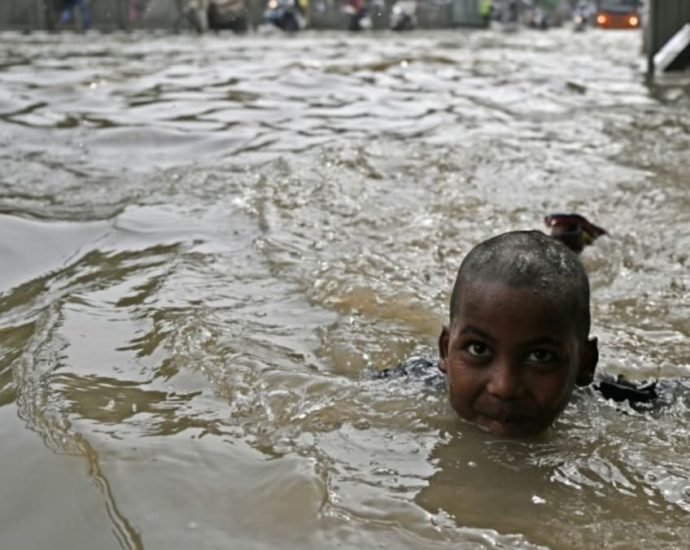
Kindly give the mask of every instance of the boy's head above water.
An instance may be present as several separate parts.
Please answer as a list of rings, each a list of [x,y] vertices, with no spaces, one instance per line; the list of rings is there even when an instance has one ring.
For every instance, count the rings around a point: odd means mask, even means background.
[[[451,297],[449,326],[443,328],[439,339],[440,367],[447,375],[450,404],[461,417],[494,434],[507,436],[536,434],[547,428],[566,406],[575,385],[586,385],[591,383],[598,356],[596,339],[589,339],[590,322],[588,277],[577,256],[563,244],[538,231],[514,231],[497,236],[481,243],[469,252],[460,266]]]

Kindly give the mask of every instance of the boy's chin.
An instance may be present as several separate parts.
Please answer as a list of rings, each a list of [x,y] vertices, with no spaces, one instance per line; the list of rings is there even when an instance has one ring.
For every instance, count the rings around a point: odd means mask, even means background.
[[[503,419],[493,418],[478,414],[471,421],[481,430],[496,436],[503,437],[525,437],[536,436],[545,431],[546,428],[541,425],[536,423],[533,419],[526,417],[514,417]]]

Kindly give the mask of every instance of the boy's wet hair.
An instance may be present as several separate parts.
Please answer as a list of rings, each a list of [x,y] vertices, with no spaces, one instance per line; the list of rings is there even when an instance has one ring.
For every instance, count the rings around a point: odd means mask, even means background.
[[[589,281],[585,270],[577,255],[557,240],[538,231],[512,231],[489,239],[479,244],[468,253],[460,266],[452,292],[450,304],[450,319],[451,325],[460,307],[461,289],[469,282],[499,282],[514,288],[536,289],[556,304],[564,306],[576,324],[580,337],[587,338],[590,328]]]

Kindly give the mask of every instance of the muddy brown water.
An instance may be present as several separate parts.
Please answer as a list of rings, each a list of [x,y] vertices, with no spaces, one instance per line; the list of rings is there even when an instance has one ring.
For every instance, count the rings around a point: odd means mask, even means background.
[[[570,32],[566,29],[546,33],[430,32],[396,35],[305,34],[298,36],[0,35],[0,547],[29,549],[510,548],[682,548],[690,538],[690,413],[684,399],[658,414],[642,414],[582,391],[549,433],[534,441],[501,441],[457,420],[439,390],[410,380],[374,380],[366,374],[416,354],[433,355],[454,273],[468,247],[500,231],[540,227],[544,213],[579,210],[611,232],[583,255],[593,283],[593,333],[601,339],[600,371],[637,378],[690,376],[690,152],[690,83],[682,78],[647,87],[640,72],[639,35],[633,32]]]

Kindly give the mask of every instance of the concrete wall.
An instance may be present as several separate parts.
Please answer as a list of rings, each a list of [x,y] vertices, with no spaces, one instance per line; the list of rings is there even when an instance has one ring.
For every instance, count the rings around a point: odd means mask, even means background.
[[[650,36],[651,40],[650,44],[655,53],[686,23],[690,22],[690,0],[652,0],[649,7],[655,12],[650,15],[651,19],[650,22],[652,26]]]
[[[55,11],[48,8],[47,0],[0,0],[0,28],[9,29],[19,29],[23,30],[48,28],[53,22],[51,18]]]
[[[479,0],[454,0],[452,4],[452,17],[454,24],[465,26],[474,26],[479,27],[484,26],[484,21],[479,12]]]
[[[690,0],[647,0],[645,18],[645,48],[648,60],[648,70],[650,74],[654,72],[653,57],[666,43],[674,34],[690,21]]]
[[[122,29],[127,27],[127,7],[126,0],[91,0],[89,4],[93,27],[97,29],[108,30]]]

